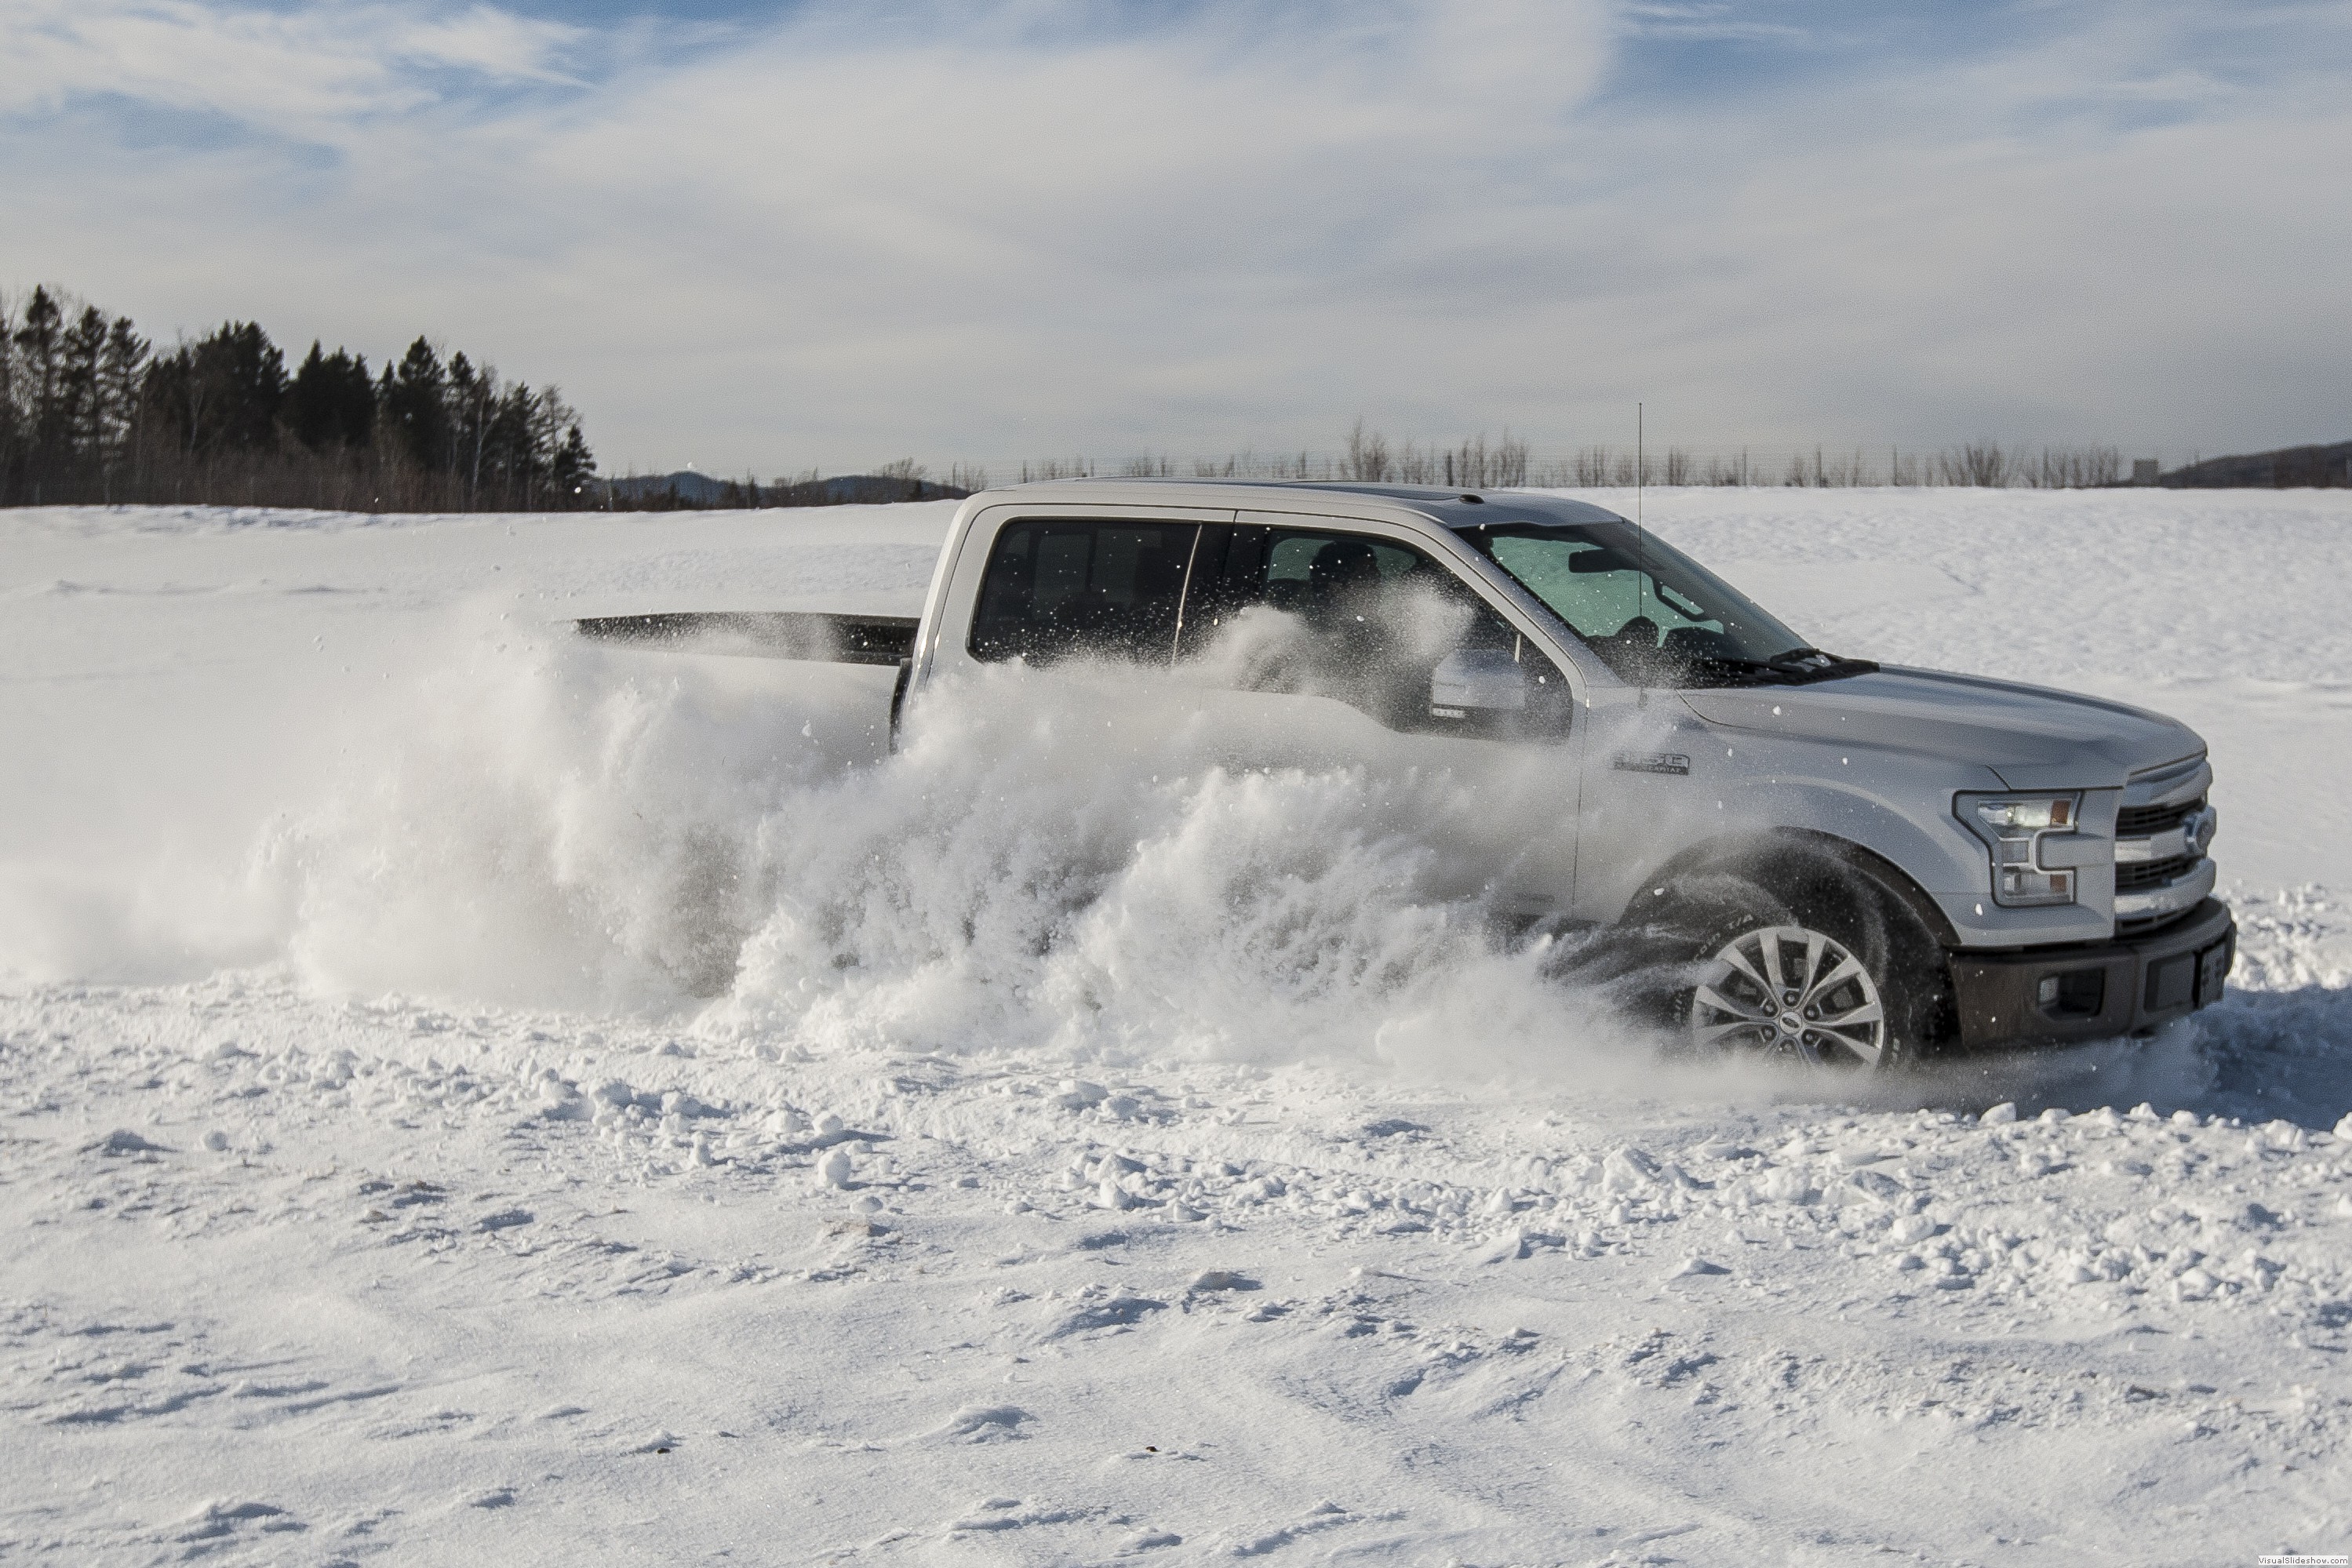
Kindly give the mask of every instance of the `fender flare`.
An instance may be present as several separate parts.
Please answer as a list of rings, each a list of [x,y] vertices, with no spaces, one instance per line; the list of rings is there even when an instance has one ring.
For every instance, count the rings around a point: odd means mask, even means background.
[[[1830,862],[1845,873],[1862,876],[1900,903],[1940,947],[1948,950],[1959,946],[1958,933],[1946,914],[1896,863],[1858,843],[1811,829],[1779,828],[1708,840],[1680,852],[1646,878],[1644,886],[1666,888],[1699,872],[1743,875],[1771,890],[1787,876],[1789,862]],[[1631,920],[1639,905],[1638,898],[1620,920]]]

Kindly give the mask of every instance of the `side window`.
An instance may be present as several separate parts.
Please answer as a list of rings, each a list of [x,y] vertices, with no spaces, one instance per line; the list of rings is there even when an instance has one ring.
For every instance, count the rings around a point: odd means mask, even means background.
[[[1561,674],[1450,568],[1410,546],[1340,531],[1213,525],[1203,530],[1187,598],[1179,653],[1223,681],[1250,689],[1325,695],[1351,704],[1395,729],[1501,737],[1565,734],[1571,699]]]
[[[1184,579],[1200,527],[1184,522],[1017,521],[998,533],[982,587],[969,645],[974,658],[995,661],[1021,658],[1042,665],[1076,655],[1164,664],[1171,656]]]

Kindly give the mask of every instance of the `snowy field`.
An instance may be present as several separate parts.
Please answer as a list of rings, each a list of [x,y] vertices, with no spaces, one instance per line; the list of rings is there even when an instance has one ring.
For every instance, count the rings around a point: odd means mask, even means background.
[[[976,703],[884,760],[842,704],[881,701],[890,674],[587,646],[558,630],[574,615],[673,608],[915,608],[947,507],[617,517],[369,517],[175,509],[0,511],[0,1559],[68,1563],[2251,1563],[2258,1552],[2352,1551],[2352,494],[1652,491],[1647,520],[1831,649],[2096,691],[2179,715],[2212,743],[2223,878],[2244,929],[2231,998],[2158,1038],[1972,1063],[1867,1090],[1752,1071],[1665,1070],[1600,1006],[1488,944],[1475,913],[1417,899],[1412,846],[1376,830],[1382,783],[1353,773],[1225,779],[1084,715]]]

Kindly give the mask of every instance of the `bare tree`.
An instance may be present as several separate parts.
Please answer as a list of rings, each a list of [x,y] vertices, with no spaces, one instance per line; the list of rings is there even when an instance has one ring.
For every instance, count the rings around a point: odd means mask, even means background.
[[[2033,463],[2022,465],[2027,484],[2036,488],[2072,488],[2095,487],[2118,482],[2122,472],[2122,457],[2120,448],[2100,445],[2044,446]]]
[[[1492,484],[1498,487],[1521,487],[1528,483],[1529,465],[1529,447],[1523,439],[1513,438],[1507,426],[1494,453]]]
[[[2015,455],[2003,450],[1996,441],[1971,442],[1956,448],[1947,448],[1937,455],[1937,468],[1945,485],[1983,487],[2004,487],[2009,485],[2018,465]]]

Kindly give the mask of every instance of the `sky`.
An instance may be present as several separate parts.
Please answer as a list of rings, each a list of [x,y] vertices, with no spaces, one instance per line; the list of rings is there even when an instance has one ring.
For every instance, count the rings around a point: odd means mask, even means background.
[[[1654,442],[1710,451],[2101,442],[2168,461],[2352,434],[2352,1],[1919,0],[1919,4],[1374,0],[0,0],[0,289],[61,283],[165,340],[230,319],[257,319],[298,354],[314,337],[383,359],[419,333],[570,397],[607,471],[847,472],[905,455],[929,464],[1336,449],[1359,417],[1396,442],[1513,432],[1543,455],[1631,441],[1639,400]]]

